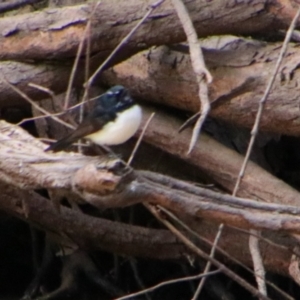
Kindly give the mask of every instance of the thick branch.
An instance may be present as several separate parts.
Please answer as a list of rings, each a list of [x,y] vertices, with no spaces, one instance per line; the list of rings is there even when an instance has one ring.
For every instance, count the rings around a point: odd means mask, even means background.
[[[221,39],[221,49],[216,49],[216,41],[212,39],[207,41],[208,49],[204,50],[206,64],[214,79],[210,85],[209,94],[212,101],[212,110],[210,114],[214,117],[242,126],[252,127],[260,98],[264,91],[279,54],[281,44],[266,44],[256,41],[248,41],[230,37]],[[107,84],[121,83],[131,88],[132,94],[138,98],[195,112],[199,109],[198,88],[191,65],[189,55],[184,53],[188,50],[184,47],[175,47],[175,52],[166,47],[160,47],[136,55],[124,62],[106,71],[101,77]],[[265,108],[261,123],[260,130],[271,131],[278,133],[289,134],[298,136],[300,132],[300,122],[297,84],[300,79],[300,73],[297,67],[300,55],[300,51],[296,44],[290,44]]]
[[[83,31],[94,5],[94,4],[67,7],[46,9],[42,11],[16,16],[10,16],[0,20],[1,41],[0,59],[7,60],[13,59],[17,60],[34,59],[54,59],[75,56],[78,45],[83,35]],[[262,31],[263,32],[287,27],[293,16],[293,7],[285,1],[279,0],[267,1],[260,0],[250,1],[240,1],[236,4],[226,5],[222,2],[218,1],[205,2],[197,0],[195,1],[187,1],[186,5],[193,21],[199,37],[203,36],[229,33],[234,34],[248,34]],[[123,1],[115,0],[113,1],[103,1],[97,9],[92,24],[91,47],[92,53],[101,52],[102,59],[108,55],[135,24],[139,20],[144,16],[147,7],[155,1]],[[167,1],[155,13],[147,23],[143,25],[133,39],[122,50],[123,58],[153,45],[169,44],[184,41],[185,37],[172,6]]]
[[[2,182],[0,186],[2,193],[0,204],[0,209],[11,215],[12,215],[52,233],[56,233],[56,241],[58,237],[61,244],[68,243],[66,244],[74,243],[82,249],[91,250],[103,250],[113,252],[120,255],[125,255],[157,259],[175,259],[182,258],[187,251],[185,247],[179,242],[174,237],[169,231],[161,230],[149,229],[92,217],[65,207],[61,207],[60,213],[55,210],[52,203],[34,192],[21,190],[17,188],[10,186]],[[247,235],[242,234],[232,229],[226,229],[224,234],[220,242],[220,246],[242,262],[247,265],[251,265],[247,244]],[[287,275],[291,253],[290,251],[280,248],[272,247],[264,242],[261,249],[264,253],[265,263],[268,270]],[[198,231],[200,235],[212,241],[214,238],[216,228],[210,224],[203,222],[199,223],[194,221],[194,229]],[[277,243],[293,248],[295,244],[292,239],[286,237],[276,238]],[[186,220],[188,224],[193,226],[190,215]],[[203,244],[203,248],[207,249],[207,244]]]
[[[89,250],[94,250],[99,249],[114,252],[122,255],[139,256],[160,259],[165,259],[180,258],[186,251],[184,246],[174,238],[174,236],[165,230],[158,230],[129,225],[89,216],[77,211],[62,207],[59,214],[50,201],[31,191],[25,191],[1,182],[0,184],[1,194],[0,209],[8,213],[24,220],[60,236],[61,243],[68,242],[72,242],[84,249]],[[70,240],[66,239],[66,235]]]
[[[50,202],[30,191],[23,190],[41,187],[78,193],[94,205],[102,207],[103,203],[107,206],[125,206],[135,202],[148,201],[162,205],[175,212],[179,215],[185,215],[188,221],[194,220],[197,229],[201,217],[217,222],[221,220],[229,224],[243,228],[253,227],[274,230],[283,230],[289,232],[300,232],[299,208],[258,202],[224,195],[195,186],[181,181],[151,173],[138,173],[138,178],[127,178],[127,184],[116,194],[116,189],[110,190],[110,197],[100,195],[108,190],[101,183],[109,181],[112,175],[119,177],[112,171],[108,173],[109,162],[105,165],[100,158],[88,157],[72,153],[47,154],[43,152],[43,145],[16,126],[1,121],[0,166],[0,183],[3,194],[0,203],[0,208],[8,213],[27,220],[48,230],[59,232],[64,232],[81,247],[88,248],[102,249],[130,255],[145,256],[150,254],[142,247],[143,243],[139,239],[140,234],[150,234],[149,239],[145,240],[145,244],[151,242],[152,232],[142,232],[134,228],[116,224],[112,222],[100,220],[63,208],[59,215]],[[287,268],[286,258],[289,252],[278,249],[278,260],[274,261],[268,260],[268,266],[274,270],[280,269],[280,264],[285,266],[280,272],[286,272]],[[134,249],[130,247],[132,241],[122,240],[120,249],[120,238],[118,234],[127,237],[125,229],[132,232],[141,246]],[[166,258],[165,253],[169,251],[156,253],[155,248],[157,244],[155,243],[152,257]],[[176,246],[169,257],[179,257]],[[214,233],[206,231],[205,236],[213,240]],[[273,250],[268,247],[264,250],[268,253]],[[293,248],[293,243],[290,238],[289,246]],[[170,244],[174,245],[177,241],[171,240]],[[162,234],[162,240],[169,239]],[[125,175],[121,172],[119,180]],[[241,259],[248,262],[246,256]],[[223,244],[226,245],[226,237]],[[74,186],[75,181],[78,185]]]
[[[197,144],[191,155],[186,156],[186,148],[189,142],[191,130],[187,130],[179,134],[177,130],[182,125],[180,121],[166,114],[156,112],[155,121],[150,125],[144,137],[145,141],[171,154],[175,155],[200,168],[206,174],[228,191],[232,191],[242,163],[244,158],[234,151],[227,148],[205,134],[201,135]],[[239,194],[243,197],[260,200],[267,202],[289,205],[299,206],[300,194],[295,190],[254,163],[250,162],[247,168],[246,174],[240,187]],[[144,114],[146,119],[153,110],[144,108]]]
[[[249,170],[241,188],[241,192],[251,193],[252,199],[255,192],[260,199],[265,201],[290,204],[295,206],[260,203],[256,201],[243,199],[224,195],[170,179],[172,185],[169,189],[164,182],[157,182],[150,177],[150,181],[140,175],[136,176],[130,169],[117,160],[108,160],[104,157],[96,158],[64,153],[52,154],[44,153],[42,145],[16,126],[11,126],[3,121],[0,124],[1,141],[0,148],[1,163],[0,168],[0,180],[24,189],[46,188],[60,192],[60,191],[79,195],[86,201],[97,207],[121,207],[144,201],[160,204],[175,212],[208,219],[246,229],[253,228],[257,229],[282,230],[292,233],[300,233],[300,219],[297,215],[300,211],[297,207],[300,196],[296,191],[253,164],[249,164]],[[151,127],[145,137],[148,141],[155,132],[155,138],[167,143],[168,148],[179,150],[182,149],[179,144],[183,139],[176,139],[176,145],[172,145],[167,139],[172,138],[169,131],[164,135],[164,130],[169,130],[168,126],[174,125],[168,117],[160,115],[155,118],[160,124],[155,123],[155,131]],[[219,179],[228,178],[228,173],[224,174],[224,169],[228,172],[234,167],[219,162],[221,169]],[[201,153],[197,146],[189,159],[198,158]],[[206,159],[208,164],[217,172],[216,160]],[[222,153],[224,159],[225,150],[217,153]],[[215,144],[216,149],[220,150],[217,144]],[[168,122],[163,127],[162,122]],[[211,151],[211,156],[217,152]],[[208,139],[205,144],[210,144]],[[233,165],[238,168],[238,164]],[[162,176],[161,181],[165,180]],[[248,190],[243,187],[247,186]]]

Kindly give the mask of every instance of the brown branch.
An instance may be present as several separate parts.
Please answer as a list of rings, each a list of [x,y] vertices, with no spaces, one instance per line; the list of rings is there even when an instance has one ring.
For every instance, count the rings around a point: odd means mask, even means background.
[[[157,111],[155,119],[146,132],[143,140],[171,154],[183,159],[202,170],[205,174],[227,190],[232,192],[238,172],[243,160],[242,156],[222,145],[211,138],[203,134],[200,137],[198,143],[190,156],[186,157],[185,152],[185,148],[189,141],[190,135],[189,129],[179,135],[176,130],[181,126],[181,122],[167,114]],[[299,193],[288,185],[275,177],[254,163],[250,162],[248,166],[248,173],[245,177],[240,188],[240,194],[242,197],[262,200],[267,202],[298,206],[300,197]],[[143,111],[145,120],[149,116],[153,109],[144,108]]]
[[[34,59],[64,59],[68,57],[75,57],[77,49],[94,5],[90,4],[58,8],[45,9],[45,10],[17,16],[9,16],[0,20],[1,41],[0,59],[7,60],[13,59],[17,60]],[[225,6],[220,2],[212,2],[206,3],[199,0],[186,3],[188,11],[190,11],[199,37],[229,33],[234,34],[249,34],[262,31],[266,32],[270,30],[283,29],[287,28],[294,10],[292,6],[279,0],[267,1],[256,0],[251,2],[241,1],[236,5]],[[96,11],[92,24],[93,31],[91,37],[92,53],[98,52],[103,59],[118,45],[121,39],[137,21],[141,19],[148,4],[147,2],[121,1],[116,6],[114,2],[103,1]],[[143,27],[131,42],[126,45],[122,51],[123,58],[154,45],[177,43],[184,40],[185,36],[181,29],[179,22],[170,3],[165,3],[159,10]],[[238,20],[234,16],[238,16]]]
[[[56,121],[57,122],[71,129],[72,129],[76,128],[70,124],[65,122],[54,115],[50,113],[41,107],[24,93],[20,90],[11,84],[4,78],[4,82],[13,90],[20,95],[28,102],[37,110],[45,115],[45,117],[49,117]],[[37,85],[34,85],[35,89]],[[45,89],[44,90],[45,92]]]
[[[268,81],[275,66],[281,47],[281,43],[264,44],[259,41],[225,37],[220,40],[224,46],[220,49],[213,45],[214,39],[208,39],[203,50],[206,65],[211,71],[214,80],[209,87],[209,95],[212,102],[212,108],[210,115],[218,119],[224,120],[238,126],[251,128],[254,123],[257,104],[265,90]],[[130,87],[131,94],[138,99],[178,108],[196,113],[199,109],[198,87],[191,64],[189,55],[177,51],[173,51],[166,47],[161,47],[148,51],[141,52],[122,63],[103,73],[101,78],[107,84],[112,85],[117,83]],[[300,79],[300,74],[295,68],[300,56],[300,50],[296,44],[289,44],[286,56],[284,58],[273,89],[270,94],[260,125],[260,130],[270,132],[299,136],[300,132],[299,119],[299,106],[297,90],[293,88]],[[195,122],[199,115],[194,118]]]
[[[146,294],[164,286],[176,283],[187,281],[194,280],[206,277],[220,273],[220,270],[216,270],[205,274],[201,274],[193,276],[189,276],[181,278],[165,281],[158,284],[154,286],[135,293],[130,294],[125,296],[114,299],[115,300],[123,300],[130,299],[133,297],[139,296],[145,294]]]
[[[187,153],[190,154],[196,143],[199,135],[201,131],[202,126],[210,110],[210,103],[208,95],[208,84],[212,82],[212,77],[210,73],[206,68],[200,44],[195,29],[191,20],[188,12],[185,6],[181,0],[172,0],[173,5],[175,8],[182,25],[186,34],[189,45],[191,62],[194,71],[198,85],[198,93],[201,105],[200,110],[200,115],[195,125],[192,136]]]
[[[243,287],[255,296],[259,296],[262,299],[268,300],[269,298],[263,295],[251,285],[246,281],[238,275],[229,269],[224,265],[215,259],[216,258],[211,257],[199,248],[185,236],[178,230],[169,222],[159,215],[159,212],[155,208],[148,204],[145,204],[147,208],[151,211],[153,215],[163,223],[173,234],[187,246],[190,250],[194,252],[199,256],[210,262],[217,267],[225,274],[233,280],[240,284]]]
[[[142,172],[132,173],[117,160],[110,161],[106,158],[96,157],[89,157],[78,154],[70,153],[49,154],[43,152],[44,145],[18,127],[1,121],[0,126],[0,162],[0,182],[4,181],[16,187],[10,189],[14,191],[22,187],[22,199],[26,199],[23,209],[18,205],[13,204],[11,198],[7,199],[11,206],[3,200],[1,209],[11,214],[24,218],[27,213],[28,221],[39,223],[43,228],[54,229],[60,223],[59,219],[53,219],[52,212],[56,215],[56,218],[65,217],[69,218],[63,209],[59,217],[51,202],[49,204],[52,210],[45,213],[41,210],[36,211],[35,206],[29,208],[31,194],[23,189],[49,188],[68,196],[75,200],[75,195],[81,195],[85,201],[100,207],[124,206],[143,201],[149,201],[161,205],[178,214],[183,214],[189,216],[189,221],[194,218],[199,229],[198,217],[217,222],[221,221],[243,228],[258,227],[263,229],[278,230],[285,230],[289,232],[299,232],[298,217],[300,208],[283,205],[268,204],[229,196],[214,192],[177,180],[162,175]],[[287,266],[283,266],[290,254],[286,249],[271,250],[270,245],[266,252],[277,253],[282,258],[277,261],[269,260],[270,255],[265,255],[267,267],[279,272],[287,272]],[[245,250],[236,252],[237,257],[248,263],[247,257],[239,255]],[[76,215],[69,222],[77,222]],[[205,231],[212,240],[214,234],[210,235],[209,231]],[[40,209],[45,208],[44,203],[40,203]],[[63,230],[65,225],[56,229],[57,231]],[[274,222],[274,212],[276,212],[276,219]],[[8,191],[9,186],[2,189]],[[236,246],[230,251],[236,251]],[[246,250],[246,241],[243,245]],[[279,268],[278,261],[282,264]],[[149,127],[150,131],[154,123]],[[264,220],[259,224],[258,220]],[[242,246],[241,241],[238,248]]]
[[[98,75],[106,68],[116,55],[119,51],[120,49],[124,47],[136,32],[141,26],[149,17],[155,9],[161,5],[164,1],[165,0],[159,0],[154,3],[148,7],[148,10],[143,17],[131,30],[120,42],[116,47],[105,60],[97,69],[94,73],[85,84],[87,86],[85,87],[90,87],[93,82]]]
[[[254,274],[253,270],[248,267],[239,260],[232,256],[226,251],[219,247],[217,243],[215,243],[216,237],[213,242],[202,236],[203,232],[205,232],[205,229],[201,230],[201,234],[192,229],[191,227],[177,217],[172,213],[166,209],[159,205],[157,207],[169,217],[173,221],[178,225],[200,241],[207,245],[211,246],[210,256],[215,256],[211,254],[212,252],[213,254],[216,250],[223,255],[228,259],[234,263],[240,266],[251,274]],[[270,281],[266,280],[268,285],[273,288],[285,298],[290,300],[294,299],[287,294]],[[204,284],[205,280],[202,278],[193,296],[192,300],[196,299],[199,295]],[[287,250],[285,246],[274,243],[260,236],[259,238],[265,242],[277,248],[281,248],[283,247]],[[208,265],[212,265],[208,261],[204,272],[206,272],[206,268],[208,269]],[[248,236],[250,231],[243,231]],[[242,243],[242,239],[239,239],[239,242]],[[191,222],[188,223],[192,226]],[[241,229],[238,230],[241,232]],[[221,235],[220,238],[221,241]],[[202,225],[203,227],[203,222]]]
[[[300,6],[291,23],[283,44],[280,51],[276,64],[269,80],[268,84],[262,97],[259,102],[259,106],[253,127],[251,131],[251,138],[247,150],[242,166],[233,191],[233,196],[237,195],[241,180],[244,176],[245,172],[254,144],[256,138],[258,133],[262,117],[263,112],[265,107],[265,104],[269,96],[271,90],[273,86],[281,64],[284,56],[286,53],[288,45],[300,14]]]
[[[300,220],[297,214],[300,214],[300,209],[295,206],[262,203],[256,201],[233,197],[190,185],[183,182],[170,179],[171,184],[185,186],[185,189],[167,188],[162,177],[162,182],[155,182],[161,178],[158,174],[154,176],[155,180],[149,180],[134,173],[118,160],[109,160],[105,157],[86,157],[80,154],[72,155],[65,153],[52,154],[44,153],[42,144],[16,126],[11,126],[3,121],[0,124],[0,156],[2,157],[0,167],[0,180],[21,188],[31,189],[40,188],[47,188],[59,190],[63,193],[70,193],[78,195],[91,204],[98,207],[121,207],[144,201],[149,201],[166,207],[172,211],[224,223],[246,229],[252,228],[274,230],[284,230],[290,233],[300,233]],[[277,212],[276,219],[272,215]]]
[[[86,250],[104,250],[123,255],[136,256],[160,259],[180,258],[186,251],[185,247],[166,230],[162,230],[150,229],[111,221],[86,215],[82,213],[62,206],[59,214],[50,201],[31,191],[22,190],[0,182],[1,194],[0,209],[10,214],[52,233],[56,233],[60,238],[61,243],[64,244],[66,235],[71,242]],[[25,217],[25,210],[27,215]]]
[[[21,7],[24,6],[34,4],[42,1],[44,0],[14,0],[16,1],[12,1],[1,3],[0,4],[0,13],[2,13],[16,9]]]
[[[70,76],[66,93],[65,97],[64,110],[67,110],[69,106],[69,100],[75,76],[76,71],[78,66],[80,57],[83,50],[84,42],[89,39],[90,32],[91,26],[91,20],[95,12],[95,11],[100,4],[101,3],[100,1],[95,4],[90,16],[88,20],[80,42],[78,46],[77,52],[76,55]],[[89,60],[87,57],[87,61]],[[91,44],[88,42],[87,42],[87,43]]]
[[[259,105],[255,120],[253,127],[251,131],[251,136],[250,140],[244,160],[242,165],[232,193],[233,197],[237,195],[241,182],[245,174],[247,165],[249,163],[250,155],[253,149],[254,143],[258,134],[260,124],[262,117],[263,111],[267,100],[274,83],[284,56],[287,50],[288,44],[290,40],[300,14],[300,6],[297,12],[294,17],[291,23],[280,52],[275,66],[267,86],[265,90],[264,94],[259,102]],[[255,273],[255,275],[259,290],[262,294],[267,295],[267,290],[265,280],[265,271],[259,247],[259,241],[257,237],[251,236],[249,238],[249,247],[253,262]],[[250,231],[259,234],[259,231],[252,230]]]

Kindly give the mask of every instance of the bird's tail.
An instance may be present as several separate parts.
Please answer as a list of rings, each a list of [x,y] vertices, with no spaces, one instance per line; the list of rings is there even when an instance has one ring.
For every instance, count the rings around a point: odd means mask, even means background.
[[[45,152],[50,151],[56,152],[61,151],[72,144],[72,143],[76,141],[72,135],[65,137],[49,146],[49,147],[45,149]]]

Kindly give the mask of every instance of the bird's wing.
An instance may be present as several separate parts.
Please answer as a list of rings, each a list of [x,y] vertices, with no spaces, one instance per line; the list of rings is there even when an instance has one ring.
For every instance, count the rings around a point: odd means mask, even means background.
[[[49,151],[51,150],[55,152],[60,151],[67,147],[76,141],[100,130],[104,127],[104,125],[111,121],[112,121],[116,118],[116,114],[112,111],[106,111],[99,107],[94,109],[83,121],[72,133],[53,144],[48,147],[45,151]]]

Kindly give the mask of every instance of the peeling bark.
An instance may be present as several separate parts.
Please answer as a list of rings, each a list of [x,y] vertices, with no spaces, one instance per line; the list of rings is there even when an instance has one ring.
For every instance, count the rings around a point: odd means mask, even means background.
[[[1,121],[1,159],[0,172],[2,196],[0,203],[1,210],[25,220],[52,232],[56,232],[62,239],[61,243],[70,242],[60,235],[63,233],[80,247],[84,249],[101,249],[122,254],[163,259],[172,258],[180,258],[186,249],[168,233],[127,225],[91,217],[62,206],[59,214],[50,202],[30,190],[34,188],[53,188],[57,190],[69,188],[73,188],[71,183],[78,172],[84,172],[89,178],[89,184],[93,185],[93,204],[102,207],[105,196],[98,195],[104,188],[100,185],[95,186],[92,182],[99,182],[99,177],[95,176],[95,166],[103,166],[96,170],[105,177],[111,177],[105,171],[105,165],[99,163],[99,158],[88,157],[72,153],[66,153],[50,154],[42,152],[44,148],[42,144],[17,127]],[[188,224],[206,238],[213,240],[215,232],[211,223],[204,228],[203,218],[215,222],[222,220],[228,224],[244,228],[261,228],[275,231],[280,230],[300,233],[299,208],[258,202],[224,195],[211,191],[177,180],[159,174],[135,172],[140,177],[127,181],[131,193],[130,197],[136,202],[149,201],[163,206],[183,217]],[[284,274],[288,274],[288,262],[291,254],[288,250],[273,248],[264,243],[263,253],[268,254],[265,258],[266,267]],[[228,229],[220,244],[246,264],[250,264],[247,248],[247,238],[239,238],[239,247],[233,246],[232,237],[237,238],[240,233],[236,233],[234,229]],[[111,203],[106,203],[106,207],[113,206],[123,206],[128,203],[122,192],[116,195],[114,190],[110,199]],[[292,249],[295,241],[291,238],[280,239],[276,236],[275,241]],[[18,172],[11,174],[9,169],[12,161],[18,161]],[[272,260],[268,258],[272,252]],[[2,163],[9,160],[7,165]],[[84,185],[83,189],[89,188]],[[155,235],[155,241],[152,240]]]
[[[191,129],[179,134],[178,130],[181,124],[179,120],[166,114],[157,112],[154,120],[150,125],[144,136],[144,141],[151,144],[192,164],[198,167],[206,174],[228,191],[232,191],[241,166],[243,161],[243,157],[234,151],[220,144],[205,134],[201,134],[198,142],[191,155],[187,156],[186,153],[191,134]],[[298,192],[287,184],[272,175],[254,163],[249,162],[247,169],[239,190],[239,195],[248,198],[271,203],[276,203],[299,206],[300,202],[300,196]],[[144,108],[144,114],[145,120],[153,110]]]
[[[259,199],[273,203],[268,204],[221,194],[175,180],[169,179],[164,183],[165,179],[157,174],[153,177],[148,175],[144,176],[131,170],[119,160],[107,160],[106,157],[95,158],[61,152],[57,154],[50,154],[42,152],[41,142],[36,141],[18,127],[9,125],[2,121],[0,124],[3,143],[0,147],[1,162],[0,167],[0,179],[19,188],[25,189],[46,188],[78,195],[85,201],[99,208],[122,207],[142,202],[149,202],[161,205],[177,213],[184,213],[193,217],[204,218],[216,222],[223,222],[229,225],[247,229],[254,228],[300,234],[300,218],[296,215],[300,213],[297,203],[300,196],[296,191],[253,164],[249,166],[248,174],[242,187],[252,184],[248,192],[258,191]],[[209,159],[208,163],[216,170],[216,164]],[[156,135],[162,140],[162,134],[156,130]],[[278,202],[286,205],[272,204]],[[177,145],[174,149],[182,149]],[[158,127],[166,129],[164,125]],[[276,211],[276,218],[273,217]]]
[[[238,39],[221,39],[222,49],[213,49],[212,44],[204,53],[206,64],[213,76],[213,81],[209,88],[210,98],[213,103],[210,115],[215,117],[240,126],[252,127],[257,110],[259,101],[263,94],[274,67],[282,44],[267,44],[255,41],[246,41]],[[189,55],[177,51],[173,51],[165,47],[159,47],[136,55],[102,74],[101,78],[109,84],[121,83],[131,88],[132,94],[138,98],[194,112],[199,112],[199,101],[196,80],[190,62]],[[300,73],[298,67],[300,56],[300,50],[296,44],[290,44],[289,49],[277,76],[275,84],[267,101],[261,121],[260,130],[291,135],[300,136],[299,97],[299,87]]]
[[[76,51],[94,4],[90,4],[59,8],[52,8],[41,11],[0,19],[1,44],[0,59],[5,60],[20,60],[31,59],[36,60],[55,59],[75,56]],[[231,1],[222,2],[216,1],[205,2],[199,0],[195,1],[187,1],[186,5],[196,28],[199,37],[222,34],[247,34],[287,28],[295,12],[293,6],[285,1],[279,0],[268,1],[264,0],[246,1],[240,1],[236,4]],[[112,51],[121,40],[144,14],[147,8],[154,1],[115,1],[105,1],[100,4],[95,13],[92,24],[91,46],[92,52],[101,52],[102,58]],[[154,45],[169,44],[184,41],[185,37],[177,16],[171,4],[166,1],[140,29],[131,41],[122,48],[122,56],[124,57]]]

